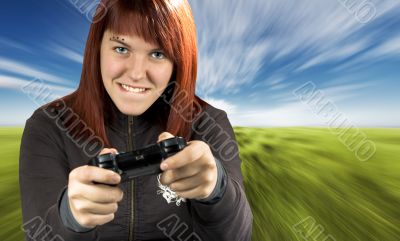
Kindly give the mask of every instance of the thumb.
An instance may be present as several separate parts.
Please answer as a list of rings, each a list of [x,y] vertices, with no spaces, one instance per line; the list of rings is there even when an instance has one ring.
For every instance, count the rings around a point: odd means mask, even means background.
[[[105,148],[97,155],[107,154],[109,153],[118,154],[118,151],[114,148]]]
[[[174,137],[171,133],[167,132],[165,132],[161,133],[158,137],[158,141],[156,142],[159,142],[166,139]]]

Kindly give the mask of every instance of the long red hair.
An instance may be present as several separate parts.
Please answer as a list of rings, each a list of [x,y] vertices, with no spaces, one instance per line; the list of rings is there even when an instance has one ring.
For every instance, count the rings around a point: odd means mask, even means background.
[[[80,83],[78,89],[70,95],[62,98],[69,107],[92,129],[97,136],[101,138],[106,146],[110,145],[105,130],[105,115],[113,103],[103,85],[100,67],[100,47],[104,32],[108,29],[117,34],[135,34],[150,42],[157,43],[174,62],[174,72],[171,78],[169,87],[163,98],[167,98],[168,108],[162,108],[164,113],[160,113],[167,119],[165,127],[167,132],[189,138],[191,134],[191,122],[207,103],[195,96],[195,90],[197,71],[197,52],[196,33],[194,20],[189,3],[185,0],[103,0],[99,4],[91,25],[85,49]],[[162,102],[161,97],[155,102]],[[186,108],[181,108],[183,103]]]

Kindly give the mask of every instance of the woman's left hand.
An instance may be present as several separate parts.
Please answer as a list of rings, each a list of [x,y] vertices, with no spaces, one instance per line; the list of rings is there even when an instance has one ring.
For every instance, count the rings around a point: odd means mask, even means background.
[[[187,146],[180,152],[166,159],[162,162],[160,167],[163,172],[161,176],[160,181],[163,185],[167,185],[174,192],[181,197],[189,199],[203,199],[209,197],[216,185],[217,179],[217,169],[215,160],[209,146],[203,141],[194,140],[189,142]],[[174,137],[173,135],[167,132],[164,132],[159,135],[158,141]]]

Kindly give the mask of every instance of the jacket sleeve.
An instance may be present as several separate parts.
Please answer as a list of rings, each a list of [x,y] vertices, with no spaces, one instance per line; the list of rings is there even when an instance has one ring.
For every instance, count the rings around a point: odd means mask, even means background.
[[[241,169],[241,161],[239,157],[239,150],[232,127],[224,111],[219,111],[218,115],[206,114],[193,123],[193,128],[195,139],[199,139],[206,142],[210,147],[214,155],[222,164],[226,172],[226,188],[222,197],[218,202],[211,204],[207,204],[192,200],[190,209],[194,220],[194,232],[201,240],[236,241],[244,241],[251,240],[252,226],[252,222],[253,216],[245,194]]]
[[[97,240],[97,233],[96,229],[85,233],[77,233],[65,227],[60,216],[60,206],[62,194],[68,183],[68,177],[70,169],[68,163],[67,158],[63,149],[63,144],[60,136],[62,132],[58,130],[54,120],[45,115],[43,111],[37,110],[33,115],[26,123],[21,142],[20,150],[19,169],[21,200],[23,221],[22,228],[25,233],[26,241],[41,240],[61,240],[65,241],[80,240]]]

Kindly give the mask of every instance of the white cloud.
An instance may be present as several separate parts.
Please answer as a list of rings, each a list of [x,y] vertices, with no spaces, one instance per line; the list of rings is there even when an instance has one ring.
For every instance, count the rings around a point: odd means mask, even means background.
[[[296,69],[296,71],[304,71],[304,70],[317,65],[331,61],[338,61],[352,56],[358,53],[368,47],[368,45],[367,41],[363,40],[353,43],[346,45],[342,47],[338,47],[331,49],[316,56]]]
[[[81,64],[83,63],[83,55],[70,49],[65,47],[58,44],[53,44],[53,46],[51,49],[53,52],[65,58]]]
[[[238,126],[254,126],[267,127],[290,126],[328,126],[329,122],[323,116],[316,113],[322,107],[313,102],[320,102],[324,105],[329,102],[337,108],[337,113],[343,113],[350,123],[356,123],[361,126],[375,125],[386,123],[395,123],[391,121],[388,122],[380,118],[376,118],[375,111],[372,111],[360,108],[355,111],[345,105],[343,109],[337,105],[341,102],[357,96],[360,90],[367,89],[377,84],[370,81],[366,83],[341,85],[324,87],[320,87],[316,85],[312,95],[308,96],[303,103],[300,98],[294,94],[286,94],[276,95],[274,98],[280,101],[286,101],[287,103],[279,105],[275,107],[259,108],[254,108],[251,106],[242,106],[234,109],[237,110],[228,115],[233,125]],[[380,110],[381,116],[390,116],[389,110],[384,111]],[[321,94],[314,100],[314,95],[318,90]],[[346,113],[350,113],[352,118],[348,117]],[[309,99],[310,103],[307,102]]]
[[[12,40],[8,38],[2,37],[0,37],[0,43],[4,49],[4,47],[9,47],[21,50],[25,52],[27,52],[32,53],[31,49],[30,49],[26,46],[16,41]]]
[[[207,97],[203,99],[213,106],[217,108],[225,111],[226,113],[227,111],[228,116],[234,114],[236,111],[236,106],[231,103],[228,102],[228,101],[220,99],[208,98]]]
[[[400,36],[397,36],[390,38],[379,45],[378,46],[367,51],[356,58],[348,62],[345,62],[334,69],[334,71],[340,71],[364,64],[370,64],[388,57],[400,56]]]
[[[273,47],[271,42],[264,38],[260,38],[266,28],[263,24],[264,16],[261,11],[267,4],[263,1],[252,1],[248,2],[235,0],[231,1],[209,1],[191,1],[192,8],[194,13],[199,34],[198,38],[199,42],[199,57],[198,90],[201,95],[207,95],[221,91],[229,93],[233,93],[237,92],[241,85],[248,83],[254,80],[258,72],[261,68],[265,57]]]
[[[298,102],[299,103],[292,103],[269,109],[252,109],[242,110],[235,113],[229,116],[231,122],[233,126],[249,126],[268,127],[291,126],[318,126],[323,125],[323,122],[318,120],[308,107],[302,103]]]
[[[32,78],[38,78],[51,82],[59,84],[64,84],[68,85],[73,83],[72,81],[64,79],[54,75],[38,70],[27,65],[21,62],[19,62],[9,59],[0,57],[0,71],[14,73],[12,74],[26,76]]]
[[[45,87],[49,89],[49,91],[50,91],[54,92],[51,94],[56,95],[60,95],[62,96],[70,93],[74,91],[74,89],[63,86],[45,83],[44,82],[37,79],[29,80],[6,75],[0,75],[0,88],[5,88],[18,90],[22,91],[23,88],[33,84],[41,83],[41,87]]]
[[[276,1],[254,0],[250,1],[232,0],[206,0],[198,1],[192,0],[191,5],[194,13],[199,35],[199,58],[198,89],[201,95],[210,95],[217,92],[238,93],[242,85],[252,83],[256,78],[262,68],[269,63],[283,62],[269,72],[270,75],[295,72],[296,69],[303,70],[330,61],[341,61],[365,50],[374,44],[373,32],[365,32],[363,38],[354,35],[370,28],[371,23],[363,24],[356,19],[363,13],[349,11],[340,0],[335,1],[305,0],[296,1],[286,0]],[[377,14],[373,21],[385,17],[387,13],[400,6],[400,2],[395,0],[369,0],[376,8]],[[383,50],[389,51],[394,45],[382,46]],[[355,4],[363,4],[363,0],[356,0]]]
[[[367,57],[371,58],[390,56],[396,55],[400,55],[400,36],[397,36],[393,38],[388,40],[376,48],[370,51],[367,55]]]
[[[322,88],[321,89],[325,95],[328,100],[336,102],[347,100],[359,95],[361,91],[372,87],[377,85],[376,83],[370,82],[365,82],[367,83],[353,84],[348,84],[333,86]]]
[[[287,78],[284,75],[280,74],[276,74],[271,76],[266,80],[264,81],[266,85],[274,87],[272,86],[275,86],[281,84],[281,82],[285,80]]]
[[[29,81],[18,78],[12,77],[10,76],[0,75],[0,88],[18,89],[21,89],[23,85],[24,86],[29,83]]]
[[[394,112],[392,107],[378,109],[373,111],[367,108],[358,108],[338,107],[335,112],[330,113],[332,118],[327,118],[321,114],[318,114],[318,111],[315,106],[308,106],[307,103],[299,102],[295,102],[272,108],[262,108],[260,109],[244,108],[228,116],[233,126],[271,127],[302,126],[323,126],[327,127],[331,125],[335,125],[339,124],[334,121],[333,116],[340,116],[341,120],[345,120],[346,125],[353,125],[357,127],[400,127],[400,113]]]
[[[393,127],[400,128],[400,112],[393,111],[397,106],[392,107],[392,106],[385,107],[381,106],[380,108],[375,108],[372,112],[370,108],[359,107],[361,108],[346,109],[344,110],[349,119],[358,127]]]

